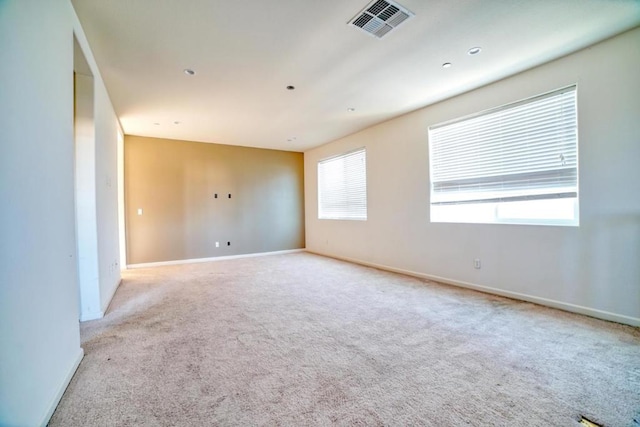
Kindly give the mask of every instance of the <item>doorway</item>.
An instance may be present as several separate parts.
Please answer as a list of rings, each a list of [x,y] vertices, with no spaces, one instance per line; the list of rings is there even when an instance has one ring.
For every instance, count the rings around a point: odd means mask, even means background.
[[[74,34],[74,109],[75,195],[77,266],[79,283],[79,305],[80,321],[92,320],[102,317],[100,299],[96,198],[95,143],[94,96],[94,78],[85,56]]]

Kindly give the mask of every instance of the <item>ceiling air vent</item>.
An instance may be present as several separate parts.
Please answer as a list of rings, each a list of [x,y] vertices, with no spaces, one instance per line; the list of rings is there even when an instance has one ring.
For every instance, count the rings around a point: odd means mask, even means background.
[[[414,14],[402,6],[390,0],[374,0],[350,21],[350,24],[380,39],[409,18],[414,16]]]

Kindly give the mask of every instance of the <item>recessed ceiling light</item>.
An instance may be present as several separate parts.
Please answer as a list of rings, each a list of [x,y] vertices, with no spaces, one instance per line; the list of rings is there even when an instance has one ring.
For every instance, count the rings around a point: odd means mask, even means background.
[[[183,70],[186,75],[192,76],[196,74],[196,72],[192,69],[188,69],[188,68]]]
[[[442,67],[445,68],[449,68],[453,65],[449,62],[446,62],[442,64]]]
[[[355,112],[355,108],[349,107],[351,108],[347,108],[347,111],[350,112]]]
[[[285,87],[287,88],[285,89],[289,90],[293,90],[296,88],[292,85],[290,85]]]
[[[176,125],[178,125],[182,122],[178,121],[174,121],[175,126]]]
[[[467,53],[470,55],[475,55],[481,52],[481,48],[479,47],[473,47],[469,49]]]

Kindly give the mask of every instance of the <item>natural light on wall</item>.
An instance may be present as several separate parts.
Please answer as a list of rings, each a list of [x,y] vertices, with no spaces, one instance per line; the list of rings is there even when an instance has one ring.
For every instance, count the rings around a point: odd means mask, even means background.
[[[430,176],[431,180],[431,222],[496,223],[559,225],[577,226],[579,222],[578,201],[578,155],[576,85],[480,113],[429,127]]]
[[[367,220],[366,155],[366,150],[363,148],[329,158],[318,162],[318,219]]]

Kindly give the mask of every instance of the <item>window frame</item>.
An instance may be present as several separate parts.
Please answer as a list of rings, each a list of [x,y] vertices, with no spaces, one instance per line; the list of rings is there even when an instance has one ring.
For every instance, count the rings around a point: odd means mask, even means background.
[[[493,224],[542,225],[555,226],[579,226],[579,139],[578,84],[572,84],[567,86],[527,98],[436,124],[428,127],[430,218],[430,223],[470,223]],[[535,196],[528,197],[523,189],[520,196],[499,197],[495,200],[487,199],[466,200],[462,198],[457,201],[434,203],[434,154],[433,131],[486,117],[490,120],[504,111],[515,111],[520,107],[537,103],[567,94],[572,93],[572,111],[574,115],[569,116],[575,125],[572,129],[575,145],[572,150],[575,154],[575,180],[571,182],[572,196],[563,195],[559,192],[554,196],[542,196],[544,186],[527,187],[527,191],[537,189]],[[549,210],[550,204],[555,204],[557,209],[555,219],[550,213],[545,217],[541,217],[538,210]],[[490,146],[496,143],[500,131],[496,131],[491,134],[490,141],[484,143]],[[504,178],[510,175],[503,173],[494,180],[488,179],[490,183],[504,182]],[[485,179],[482,174],[468,180],[472,183]],[[546,129],[549,120],[534,129]],[[514,213],[510,216],[504,216],[510,209]],[[561,121],[563,126],[570,122]],[[511,191],[519,192],[515,187]],[[521,158],[526,159],[524,152]],[[477,213],[472,211],[477,207]],[[561,167],[554,171],[561,171]],[[527,211],[530,215],[523,215]],[[555,184],[560,188],[561,184]]]
[[[366,162],[367,152],[366,147],[361,147],[334,155],[318,160],[317,165],[317,200],[318,206],[317,215],[319,220],[341,220],[364,221],[368,220],[368,210],[367,201],[368,197],[367,184],[367,160]],[[343,215],[336,214],[332,215],[323,209],[323,187],[321,165],[331,163],[329,162],[345,159],[360,153],[363,153],[363,158],[364,166],[362,183],[364,187],[364,200],[359,203],[361,210],[363,204],[364,214],[356,212],[351,214]],[[348,198],[344,203],[346,209],[350,209]],[[346,189],[343,197],[349,197],[349,189]],[[358,203],[353,203],[357,207]],[[355,189],[351,188],[352,192]]]

